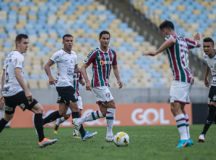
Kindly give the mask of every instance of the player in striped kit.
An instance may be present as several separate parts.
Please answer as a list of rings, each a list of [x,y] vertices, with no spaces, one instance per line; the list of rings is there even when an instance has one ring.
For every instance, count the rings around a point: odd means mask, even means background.
[[[73,76],[74,80],[73,78],[73,85],[76,93],[75,93],[77,96],[78,101],[77,102],[78,107],[80,111],[80,114],[83,109],[82,97],[80,96],[79,91],[79,85],[80,83],[83,87],[85,84],[84,80],[80,71],[76,71]],[[55,125],[54,130],[54,132],[56,135],[60,124],[62,123],[69,118],[72,112],[71,113],[71,109],[68,108],[67,112],[65,113],[67,114],[62,117],[57,119]],[[79,136],[79,131],[78,131],[74,128],[73,132],[73,136],[75,137]]]
[[[106,117],[107,125],[107,131],[105,139],[109,142],[113,141],[113,131],[112,131],[115,113],[116,108],[115,105],[114,99],[110,91],[109,86],[109,78],[112,67],[115,76],[120,89],[121,88],[123,87],[122,83],[120,79],[117,63],[117,56],[115,51],[110,48],[109,47],[110,37],[110,33],[107,31],[102,31],[99,35],[99,37],[100,47],[97,48],[90,53],[89,54],[84,62],[84,64],[81,69],[84,78],[86,83],[86,89],[88,90],[92,90],[96,97],[100,110],[93,112],[90,114],[78,119],[74,119],[74,125],[78,127],[81,124],[88,121],[92,121],[97,119]],[[92,63],[92,68],[93,74],[91,83],[90,83],[86,70]]]
[[[166,38],[164,43],[155,51],[149,52],[144,55],[154,56],[159,54],[166,50],[173,75],[173,79],[170,90],[170,95],[171,111],[176,121],[176,124],[180,135],[180,139],[177,145],[177,148],[181,148],[190,146],[194,143],[190,137],[189,126],[189,119],[184,109],[185,104],[190,103],[189,95],[193,81],[193,76],[189,67],[189,58],[188,60],[189,49],[201,46],[199,43],[200,37],[199,33],[195,35],[194,40],[177,35],[174,30],[174,24],[170,21],[166,20],[160,24],[159,28],[162,33]]]
[[[214,120],[216,113],[216,51],[214,48],[214,42],[212,38],[208,37],[207,37],[203,39],[203,49],[205,53],[204,57],[205,63],[206,61],[207,66],[205,74],[204,81],[206,87],[210,87],[208,98],[209,99],[208,106],[209,111],[206,122],[203,128],[203,130],[198,139],[198,142],[205,142],[205,137],[207,132]],[[211,82],[209,82],[209,76],[210,74],[212,78]]]

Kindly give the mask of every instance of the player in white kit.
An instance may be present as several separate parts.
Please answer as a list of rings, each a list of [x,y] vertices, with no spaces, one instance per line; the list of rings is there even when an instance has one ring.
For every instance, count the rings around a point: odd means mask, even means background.
[[[42,118],[43,108],[41,104],[39,104],[37,100],[32,97],[32,94],[27,85],[24,79],[24,56],[23,54],[27,51],[29,42],[28,36],[24,34],[18,34],[15,41],[16,45],[16,50],[13,51],[8,54],[4,62],[2,81],[1,86],[2,84],[2,90],[1,94],[3,95],[5,103],[5,113],[4,117],[0,121],[0,132],[4,129],[5,125],[12,119],[17,105],[18,106],[23,110],[23,111],[27,109],[33,112],[34,114],[34,125],[37,132],[38,137],[39,141],[38,143],[39,147],[44,147],[48,145],[54,144],[58,140],[56,139],[51,139],[45,138],[43,128],[43,122]]]
[[[78,71],[74,73],[73,78],[74,78],[73,80],[73,84],[75,91],[76,96],[77,94],[77,100],[78,98],[77,104],[80,111],[80,114],[83,109],[82,97],[80,96],[79,89],[79,85],[80,83],[83,87],[85,84],[84,80],[80,71]],[[54,129],[54,133],[57,134],[58,132],[59,127],[61,123],[62,123],[70,117],[71,113],[72,113],[70,108],[68,108],[65,116],[62,117],[57,119],[55,125]],[[73,132],[73,136],[75,137],[79,137],[79,131],[74,128]]]
[[[61,49],[54,53],[50,59],[48,61],[45,66],[45,71],[49,79],[49,84],[51,85],[55,85],[58,93],[58,98],[57,103],[59,103],[59,110],[54,112],[49,115],[43,120],[43,124],[45,124],[53,121],[61,117],[66,115],[66,112],[69,106],[72,111],[72,117],[75,118],[79,118],[80,114],[79,109],[77,105],[77,97],[75,93],[75,90],[73,86],[73,78],[75,70],[78,70],[77,63],[77,57],[76,53],[72,50],[73,42],[73,36],[69,34],[67,34],[63,36],[63,49]],[[88,139],[94,136],[95,134],[85,130],[83,126],[82,125],[79,129],[80,135],[81,135],[81,139],[84,140]],[[56,80],[52,75],[50,67],[56,63],[58,71],[57,75],[58,73]]]
[[[207,37],[203,39],[203,49],[205,53],[204,57],[205,63],[206,61],[207,66],[205,74],[204,81],[206,87],[210,87],[208,98],[208,107],[209,111],[206,122],[200,135],[198,139],[198,142],[205,142],[205,137],[207,132],[214,120],[216,113],[216,51],[214,48],[214,42],[212,38],[208,37]],[[209,82],[209,75],[211,75],[211,82]]]

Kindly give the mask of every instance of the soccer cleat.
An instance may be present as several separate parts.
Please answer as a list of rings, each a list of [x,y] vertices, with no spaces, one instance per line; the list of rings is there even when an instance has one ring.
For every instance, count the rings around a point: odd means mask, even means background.
[[[203,143],[205,142],[205,135],[204,134],[200,134],[199,139],[198,137],[198,142]]]
[[[45,138],[40,142],[38,142],[39,147],[42,148],[47,147],[45,146],[51,145],[57,142],[59,140],[57,139],[51,139]]]
[[[79,131],[75,129],[73,131],[73,137],[76,138],[80,138]]]
[[[188,140],[179,140],[178,144],[177,144],[176,148],[180,149],[184,148],[188,146]]]
[[[187,147],[189,147],[193,145],[194,143],[192,139],[191,138],[187,140],[188,142]]]
[[[114,138],[113,134],[107,134],[105,139],[107,142],[111,142],[115,139]]]
[[[84,138],[83,136],[82,139],[84,141],[91,138],[98,133],[96,132],[94,132],[86,131]]]
[[[75,129],[79,131],[80,127],[81,127],[81,123],[79,123],[79,118],[74,118],[72,121],[73,124]]]

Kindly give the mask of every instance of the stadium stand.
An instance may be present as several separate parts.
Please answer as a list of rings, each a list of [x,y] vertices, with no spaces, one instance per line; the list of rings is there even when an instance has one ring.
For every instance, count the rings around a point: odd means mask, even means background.
[[[31,46],[26,56],[27,60],[25,66],[26,71],[25,76],[29,81],[31,88],[48,88],[47,79],[43,69],[44,63],[48,60],[52,53],[62,47],[62,43],[61,38],[64,34],[69,33],[73,34],[75,38],[74,50],[78,53],[81,62],[91,50],[98,46],[98,34],[101,30],[108,29],[111,33],[112,37],[111,42],[111,46],[117,50],[122,79],[126,88],[155,88],[168,87],[172,77],[169,69],[168,62],[165,56],[158,56],[153,58],[141,56],[147,51],[156,48],[135,30],[131,28],[103,5],[94,0],[82,0],[76,1],[56,0],[48,1],[26,0],[16,0],[12,1],[8,0],[2,0],[0,8],[0,23],[2,27],[0,27],[0,64],[3,65],[3,58],[10,50],[14,48],[13,43],[16,34],[21,33],[27,33],[30,37]],[[172,1],[164,1],[164,8],[157,9],[162,2],[158,0],[156,4],[152,5],[155,1],[130,1],[137,9],[142,10],[144,14],[147,14],[157,25],[161,20],[161,19],[169,17],[167,11],[166,14],[161,14]],[[188,26],[181,23],[184,19],[173,16],[172,20],[176,19],[177,26],[186,33]],[[198,14],[200,15],[198,6],[207,7],[205,3],[201,2],[202,3],[196,3],[196,7],[192,11],[196,14],[190,18],[194,20]],[[178,7],[179,15],[186,7],[186,1]],[[193,27],[195,31],[200,28],[199,24],[191,23],[191,19],[190,23]],[[209,26],[215,26],[211,23],[203,25],[204,29],[201,31],[206,31]],[[116,85],[113,74],[110,81],[112,87]],[[206,15],[210,19],[215,19],[211,15]],[[177,6],[176,2],[173,7]],[[56,72],[55,67],[53,72]]]
[[[140,1],[134,0],[130,0],[130,3],[139,11],[145,16],[158,26],[164,19],[168,19],[173,21],[175,24],[177,32],[184,35],[191,37],[196,33],[200,33],[204,36],[210,36],[216,39],[215,27],[216,27],[215,19],[216,15],[216,1],[182,1],[178,0],[174,1],[170,0],[138,0]],[[203,53],[199,51],[201,50],[195,50],[196,54],[199,53],[198,55],[201,59]]]

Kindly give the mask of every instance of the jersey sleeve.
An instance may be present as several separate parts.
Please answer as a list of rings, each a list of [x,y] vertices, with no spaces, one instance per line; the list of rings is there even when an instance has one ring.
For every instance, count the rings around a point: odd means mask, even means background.
[[[59,61],[61,56],[60,57],[60,52],[56,52],[51,56],[50,60],[51,60],[55,63]]]
[[[198,42],[188,38],[185,38],[187,44],[189,49],[196,48],[196,47],[200,47],[200,44]]]
[[[93,52],[89,53],[87,57],[84,61],[85,64],[89,65],[93,62],[95,61],[97,55],[97,51],[91,51]]]
[[[22,69],[23,68],[24,58],[23,56],[16,56],[14,59],[14,68],[21,68]]]

